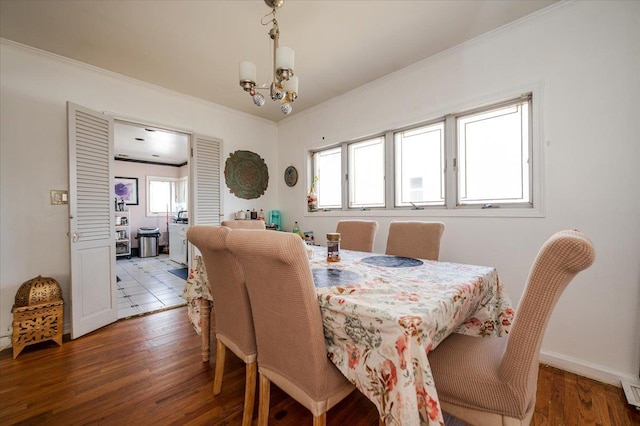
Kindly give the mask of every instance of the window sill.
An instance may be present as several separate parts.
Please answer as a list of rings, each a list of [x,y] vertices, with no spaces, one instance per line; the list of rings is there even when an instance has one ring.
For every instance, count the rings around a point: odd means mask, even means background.
[[[435,208],[413,209],[378,209],[358,210],[354,209],[348,210],[335,210],[311,212],[305,212],[304,217],[403,217],[414,218],[437,217],[473,217],[526,218],[541,218],[545,217],[545,213],[543,209],[529,208],[503,208],[486,209],[476,208],[463,208],[455,209]]]

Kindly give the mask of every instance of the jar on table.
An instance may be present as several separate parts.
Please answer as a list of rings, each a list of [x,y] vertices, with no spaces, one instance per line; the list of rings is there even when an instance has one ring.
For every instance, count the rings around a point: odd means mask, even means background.
[[[339,250],[340,242],[340,233],[327,233],[327,262],[339,262],[340,260]]]

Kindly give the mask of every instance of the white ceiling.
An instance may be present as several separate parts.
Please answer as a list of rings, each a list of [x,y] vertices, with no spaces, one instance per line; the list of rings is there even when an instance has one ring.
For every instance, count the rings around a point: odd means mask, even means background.
[[[262,0],[208,1],[136,0],[0,0],[0,36],[18,42],[176,91],[275,121],[284,118],[276,102],[269,100],[263,107],[257,108],[238,84],[238,63],[244,59],[257,63],[259,84],[268,80],[271,58],[268,31],[271,26],[261,26],[260,19],[271,11]],[[349,0],[335,1],[287,0],[277,13],[281,33],[280,44],[295,49],[295,71],[300,80],[299,97],[293,105],[295,113],[316,105],[550,5],[555,1],[530,0],[368,1]]]
[[[270,27],[261,25],[261,18],[272,10],[261,0],[210,1],[198,0],[0,0],[0,37],[15,41],[159,86],[219,104],[276,122],[286,117],[280,112],[279,104],[268,99],[263,107],[256,107],[248,94],[243,91],[238,82],[238,62],[249,59],[258,65],[258,85],[268,81],[271,67],[270,40],[267,33]],[[293,103],[294,114],[326,101],[553,4],[557,0],[393,0],[383,1],[347,0],[287,0],[277,13],[280,30],[280,45],[292,47],[296,51],[295,72],[300,80],[298,99]]]
[[[114,154],[116,159],[127,160],[134,160],[178,166],[181,166],[187,163],[189,148],[189,136],[185,134],[169,131],[151,126],[143,126],[136,124],[116,121],[114,125]]]

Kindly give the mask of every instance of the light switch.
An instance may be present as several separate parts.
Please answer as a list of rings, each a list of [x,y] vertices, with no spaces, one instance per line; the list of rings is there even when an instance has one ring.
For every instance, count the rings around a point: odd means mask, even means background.
[[[68,204],[68,191],[64,190],[52,190],[50,191],[51,203],[53,205],[64,205]]]

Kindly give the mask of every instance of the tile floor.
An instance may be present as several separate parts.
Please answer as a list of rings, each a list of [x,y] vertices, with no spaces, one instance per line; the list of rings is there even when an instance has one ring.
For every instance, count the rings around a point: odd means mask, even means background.
[[[157,257],[139,258],[134,256],[130,259],[118,258],[116,262],[116,271],[120,281],[116,283],[118,290],[118,318],[120,319],[164,309],[185,305],[186,301],[181,297],[185,284],[184,280],[172,274],[167,270],[180,268],[184,266],[170,260],[167,254],[162,254]]]

